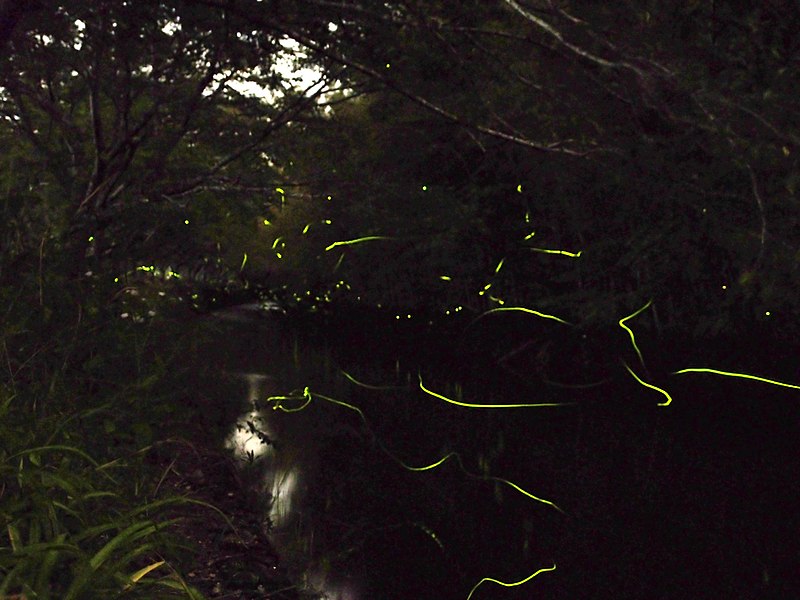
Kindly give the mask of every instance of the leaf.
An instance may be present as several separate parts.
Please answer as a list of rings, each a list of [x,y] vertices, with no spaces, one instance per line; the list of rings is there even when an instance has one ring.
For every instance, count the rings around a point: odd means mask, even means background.
[[[110,556],[116,549],[125,544],[134,542],[153,533],[158,530],[158,525],[149,521],[144,521],[130,526],[118,534],[113,538],[90,559],[89,563],[92,569],[98,569]]]
[[[127,589],[133,586],[131,585],[136,583],[146,575],[152,571],[165,564],[165,560],[161,560],[140,569],[134,573],[130,576],[131,582],[126,588]]]
[[[7,526],[7,530],[10,543],[11,547],[14,552],[18,552],[21,546],[21,540],[19,531],[13,524],[9,523]]]

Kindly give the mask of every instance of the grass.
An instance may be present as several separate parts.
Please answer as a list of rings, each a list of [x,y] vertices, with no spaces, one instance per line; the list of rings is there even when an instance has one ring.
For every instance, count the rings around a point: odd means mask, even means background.
[[[159,492],[157,484],[162,474],[151,463],[150,448],[166,433],[164,427],[181,407],[165,400],[165,394],[175,394],[169,369],[178,343],[159,349],[153,347],[152,324],[119,320],[116,307],[87,306],[64,294],[63,299],[32,304],[21,301],[26,295],[0,288],[3,299],[12,298],[0,334],[0,359],[6,374],[0,382],[0,599],[82,600],[121,598],[203,598],[180,573],[191,561],[191,543],[174,532],[180,519],[175,508],[192,500],[172,492]],[[78,305],[77,317],[64,318],[69,305]]]
[[[93,456],[78,445],[61,443],[70,431],[52,418],[33,421],[15,396],[7,394],[0,405],[0,437],[3,441],[0,458],[0,516],[4,528],[0,548],[0,598],[14,597],[67,600],[102,598],[202,598],[180,575],[172,563],[186,554],[186,544],[169,532],[177,519],[167,517],[170,507],[188,501],[182,497],[150,498],[144,493],[146,476],[142,468],[143,452],[114,456]],[[58,438],[45,444],[38,443],[41,436]],[[85,419],[92,420],[90,415],[81,415]]]

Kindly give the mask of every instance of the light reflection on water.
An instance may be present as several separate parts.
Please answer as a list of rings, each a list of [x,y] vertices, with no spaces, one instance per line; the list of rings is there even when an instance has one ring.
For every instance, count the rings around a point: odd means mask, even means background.
[[[266,423],[264,423],[258,410],[252,409],[239,418],[236,425],[226,441],[226,447],[234,450],[242,457],[252,456],[257,458],[272,451],[274,447],[263,442],[261,438],[249,424],[257,426],[261,432],[271,437],[271,433]],[[265,374],[247,373],[239,375],[248,383],[247,401],[249,406],[254,407],[259,395],[259,390],[268,378]]]
[[[271,389],[274,380],[268,375],[257,373],[239,373],[240,377],[247,383],[247,411],[241,415],[226,441],[226,446],[236,452],[239,457],[257,465],[260,476],[260,490],[270,499],[268,518],[270,525],[269,537],[293,579],[324,600],[360,600],[359,585],[349,573],[334,573],[324,547],[315,542],[314,515],[303,514],[303,502],[309,491],[306,481],[313,479],[318,459],[314,433],[319,430],[319,423],[315,421],[312,411],[288,414],[270,410],[255,409],[258,400],[281,390]]]

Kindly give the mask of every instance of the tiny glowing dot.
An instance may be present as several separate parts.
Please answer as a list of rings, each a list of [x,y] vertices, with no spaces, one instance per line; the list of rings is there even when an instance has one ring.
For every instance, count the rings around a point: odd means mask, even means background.
[[[423,185],[422,188],[423,191],[427,191],[428,188],[427,185]]]
[[[188,225],[189,224],[189,220],[187,219],[185,219],[184,222],[185,225]]]

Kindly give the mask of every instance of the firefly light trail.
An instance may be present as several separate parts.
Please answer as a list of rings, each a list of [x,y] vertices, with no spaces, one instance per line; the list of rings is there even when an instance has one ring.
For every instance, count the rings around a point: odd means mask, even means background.
[[[487,577],[480,580],[472,589],[467,597],[467,600],[471,599],[476,589],[485,582],[489,582],[497,584],[504,587],[514,587],[522,585],[526,583],[543,572],[553,571],[557,569],[555,563],[552,567],[542,568],[538,570],[526,578],[517,582],[503,582],[499,580]]]
[[[452,452],[430,465],[422,467],[411,467],[398,458],[378,440],[378,444],[384,453],[404,468],[413,472],[420,472],[432,470],[443,464],[451,458],[455,458],[462,472],[471,478],[486,481],[493,481],[507,485],[534,501],[550,506],[563,514],[565,512],[551,501],[535,496],[518,485],[503,478],[487,475],[477,475],[467,470],[464,466],[460,456],[457,452]],[[317,393],[311,393],[308,387],[304,387],[302,394],[294,394],[286,396],[272,396],[267,398],[267,402],[275,402],[274,410],[280,409],[286,412],[297,412],[307,407],[314,397],[322,399],[333,404],[347,408],[357,413],[367,429],[374,435],[364,414],[359,408],[351,404]],[[295,409],[287,409],[281,406],[281,401],[288,400],[300,400],[305,399],[304,405]]]
[[[636,317],[649,307],[652,303],[652,298],[642,307],[630,315],[619,320],[619,326],[628,332],[633,346],[643,367],[644,365],[644,361],[641,353],[636,343],[633,331],[625,325],[625,321]]]
[[[667,402],[659,403],[658,406],[668,406],[672,401],[671,396],[664,390],[658,387],[648,383],[639,378],[633,370],[623,361],[623,365],[634,378],[637,382],[646,387],[654,390],[664,395],[667,399]]]
[[[352,376],[348,373],[343,370],[339,371],[350,381],[356,385],[367,389],[379,391],[390,390],[403,389],[397,386],[377,386],[371,385],[361,382],[357,380]]]
[[[496,476],[486,475],[477,475],[467,470],[464,466],[459,453],[455,452],[451,452],[432,464],[421,467],[414,467],[410,466],[395,456],[384,447],[382,447],[385,453],[407,470],[414,472],[422,472],[432,470],[442,465],[451,458],[455,459],[461,471],[471,478],[486,481],[492,481],[504,484],[509,486],[525,496],[537,502],[550,506],[559,512],[565,514],[563,510],[554,503],[550,501],[536,496],[510,481]]]
[[[325,251],[329,251],[338,246],[352,245],[369,241],[393,239],[388,236],[365,236],[363,237],[354,239],[334,242],[325,248]]]
[[[471,478],[486,481],[493,481],[507,485],[534,501],[548,505],[563,514],[565,512],[552,502],[534,495],[508,480],[499,477],[487,475],[477,475],[467,470],[464,466],[460,456],[457,452],[451,452],[432,464],[421,467],[412,467],[404,462],[387,449],[383,443],[377,440],[379,446],[385,454],[408,471],[421,472],[432,470],[440,466],[451,458],[455,458],[461,471]],[[313,394],[316,396],[333,403],[356,411],[360,416],[366,427],[370,429],[368,422],[362,411],[354,406],[320,394]],[[435,393],[425,389],[420,378],[420,387],[428,393],[445,400],[462,406],[482,408],[503,408],[503,405],[472,405],[455,402]],[[506,408],[521,406],[549,406],[544,404],[537,405],[505,405]],[[349,380],[359,385],[352,377],[348,376]]]
[[[567,325],[571,325],[571,323],[553,315],[544,313],[523,307],[501,307],[499,308],[491,309],[481,314],[478,318],[491,314],[501,312],[521,312],[534,315],[546,319],[551,319]]]
[[[426,388],[423,383],[421,376],[419,376],[419,386],[421,390],[427,394],[451,404],[467,408],[482,409],[501,409],[522,408],[545,407],[564,406],[576,404],[574,403],[531,403],[509,404],[484,404],[466,403],[457,401],[432,391]]]
[[[373,436],[379,448],[388,456],[405,469],[412,472],[430,471],[442,465],[450,459],[454,457],[461,471],[469,477],[483,481],[492,481],[506,485],[534,501],[552,507],[563,515],[564,511],[551,501],[535,496],[509,480],[489,475],[477,475],[465,469],[460,455],[456,452],[451,452],[433,463],[422,467],[413,467],[406,464],[387,449],[383,443],[375,437],[363,412],[357,407],[322,394],[312,393],[307,385],[301,393],[293,393],[287,396],[271,396],[267,398],[267,402],[275,402],[273,409],[280,409],[286,412],[296,412],[307,407],[311,400],[316,397],[331,403],[351,410],[357,413],[367,429]],[[483,584],[487,582],[510,588],[523,585],[541,573],[555,570],[555,565],[540,569],[520,581],[506,582],[490,577],[484,577],[470,590],[467,600],[471,599],[476,590]],[[500,408],[504,405],[488,405],[468,404],[454,401],[441,395],[426,389],[423,385],[420,376],[420,388],[427,393],[435,397],[460,406],[475,408]],[[306,400],[301,407],[294,409],[286,409],[281,406],[283,400]],[[381,389],[376,386],[369,386],[363,384],[347,373],[342,371],[346,378],[354,384],[370,388]],[[423,528],[442,550],[444,546],[436,534],[427,528]],[[544,404],[538,405],[505,405],[506,407],[527,406],[549,406]]]
[[[576,258],[581,257],[582,251],[575,253],[563,250],[544,249],[544,248],[531,247],[530,250],[535,252],[547,254],[553,254],[566,256],[572,258]]]
[[[672,374],[699,373],[707,373],[729,377],[749,379],[774,385],[794,389],[800,389],[800,386],[782,382],[744,373],[730,372],[707,368],[687,368],[675,372]]]

